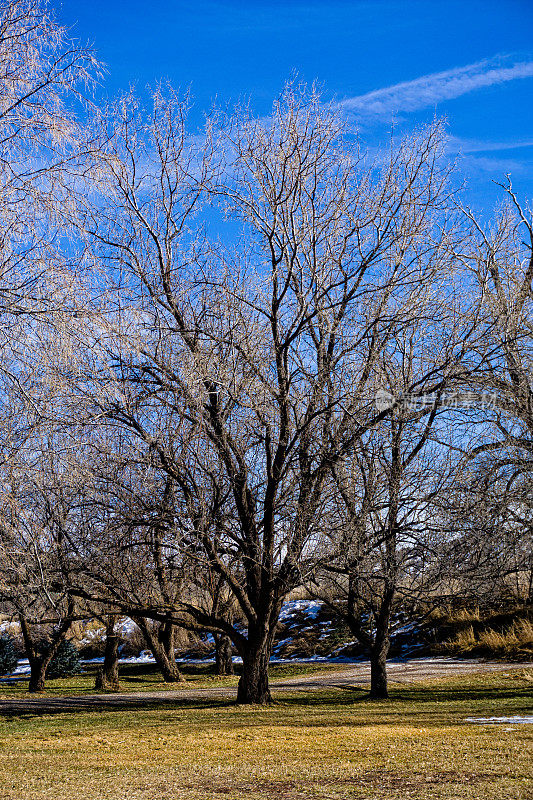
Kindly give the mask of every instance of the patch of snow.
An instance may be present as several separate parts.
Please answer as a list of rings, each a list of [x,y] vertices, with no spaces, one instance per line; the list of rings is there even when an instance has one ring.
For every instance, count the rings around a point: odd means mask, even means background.
[[[11,674],[15,675],[30,674],[30,668],[28,659],[22,659],[18,661],[17,669]]]
[[[17,636],[20,632],[20,624],[15,621],[8,621],[0,622],[0,635],[4,633],[8,633]]]
[[[395,636],[408,634],[415,634],[420,633],[421,629],[416,621],[412,621],[407,623],[401,624],[397,627],[393,624],[391,626],[391,636]]]
[[[82,639],[80,640],[82,644],[88,644],[92,641],[96,639],[102,639],[105,634],[105,628],[101,627],[101,628],[87,630],[85,631]]]
[[[119,621],[115,626],[115,630],[119,632],[121,635],[126,636],[133,633],[137,628],[137,627],[133,620],[128,617],[126,617]]]
[[[4,676],[0,677],[0,682],[9,682],[27,679],[28,675],[30,674],[30,670],[29,661],[26,659],[19,659],[18,664],[14,672],[9,675]]]
[[[475,718],[471,717],[464,720],[470,722],[484,724],[533,724],[533,715],[529,716],[517,716],[505,717]]]
[[[281,610],[279,619],[282,622],[299,612],[304,614],[311,619],[315,619],[323,608],[323,604],[321,601],[311,600],[297,600],[293,601],[288,601],[284,603]]]
[[[283,646],[292,642],[293,638],[292,637],[288,637],[284,639],[277,642],[274,649],[278,650]]]

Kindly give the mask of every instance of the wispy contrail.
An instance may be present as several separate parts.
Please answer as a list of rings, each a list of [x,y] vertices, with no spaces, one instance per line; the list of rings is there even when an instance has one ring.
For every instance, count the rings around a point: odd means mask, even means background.
[[[394,113],[413,111],[437,104],[444,101],[456,98],[478,89],[522,78],[533,77],[533,61],[524,61],[504,66],[501,56],[473,64],[423,76],[412,81],[404,82],[340,101],[339,106],[352,115],[364,120],[388,118]]]

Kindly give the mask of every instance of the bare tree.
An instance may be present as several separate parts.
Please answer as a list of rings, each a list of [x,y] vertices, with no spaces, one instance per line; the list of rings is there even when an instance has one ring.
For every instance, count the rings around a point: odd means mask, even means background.
[[[75,475],[67,472],[61,455],[59,439],[37,431],[17,451],[17,458],[3,464],[0,482],[1,515],[0,520],[0,550],[2,557],[0,575],[0,597],[11,613],[18,617],[31,669],[29,690],[42,692],[45,683],[46,671],[58,648],[69,632],[74,620],[87,611],[83,603],[75,598],[71,591],[78,569],[71,559],[70,530],[77,525],[77,510],[79,489]]]
[[[447,566],[449,588],[455,596],[450,598],[448,602],[460,601],[474,605],[493,607],[508,604],[531,604],[533,585],[532,499],[528,461],[522,449],[507,447],[494,452],[481,452],[475,460],[467,456],[450,492],[439,500],[437,512],[444,532],[442,556]]]
[[[30,312],[39,319],[53,309],[60,308],[69,282],[67,265],[54,243],[72,211],[72,170],[80,165],[81,118],[86,102],[83,93],[91,84],[99,68],[90,51],[68,40],[65,31],[55,23],[44,2],[29,0],[7,0],[0,10],[0,309],[6,323],[15,324],[20,316]],[[4,345],[9,341],[3,329]]]
[[[471,313],[479,329],[475,368],[470,370],[470,380],[482,389],[490,391],[491,419],[494,423],[492,441],[487,441],[473,450],[473,455],[483,452],[494,452],[508,445],[530,451],[533,428],[532,356],[533,221],[530,210],[522,207],[509,181],[503,187],[507,201],[486,231],[469,210],[465,212],[478,235],[477,247],[465,260],[470,267],[473,278],[474,303]]]
[[[500,210],[486,226],[469,209],[464,212],[476,235],[475,247],[466,253],[464,259],[470,270],[473,301],[468,315],[476,329],[476,344],[465,364],[465,380],[482,394],[485,400],[482,414],[478,414],[464,443],[466,465],[464,482],[458,483],[456,496],[457,514],[449,509],[458,531],[456,546],[464,567],[478,565],[479,576],[472,575],[467,591],[480,594],[501,593],[510,580],[527,582],[530,569],[530,507],[531,458],[533,451],[533,355],[532,342],[533,220],[530,208],[520,203],[509,178],[501,186],[505,199]],[[520,595],[524,591],[517,583],[515,590]]]
[[[246,620],[246,632],[194,601],[175,604],[181,620],[229,635],[244,660],[237,698],[242,702],[268,702],[268,662],[283,597],[301,580],[300,561],[312,545],[323,488],[333,466],[387,411],[371,411],[377,359],[387,342],[413,313],[413,298],[434,266],[434,253],[449,253],[447,172],[440,164],[442,129],[436,124],[369,165],[344,135],[341,119],[314,94],[290,85],[267,120],[256,120],[242,109],[216,129],[211,125],[200,155],[185,130],[186,107],[175,97],[155,93],[153,110],[147,121],[130,97],[116,109],[111,136],[108,119],[100,148],[100,202],[86,212],[85,231],[118,291],[119,326],[110,313],[101,321],[107,332],[99,341],[101,356],[93,358],[83,390],[93,396],[93,412],[117,423],[147,444],[158,466],[174,480],[207,569],[216,572],[231,589]],[[215,233],[222,211],[240,231],[239,245],[226,245]],[[171,441],[176,418],[186,421],[190,432]],[[214,236],[203,233],[210,219],[214,220]],[[206,486],[217,504],[204,501]]]
[[[108,613],[105,617],[105,637],[104,660],[102,667],[98,668],[95,683],[95,688],[108,691],[117,691],[120,689],[119,676],[119,659],[120,635],[116,629],[116,616]]]
[[[0,417],[1,421],[0,460],[2,471],[1,495],[8,498],[16,485],[21,496],[4,504],[5,516],[0,545],[12,552],[13,537],[28,537],[35,547],[33,554],[38,559],[38,536],[34,528],[35,514],[29,516],[29,500],[41,491],[42,468],[28,461],[27,452],[19,457],[18,452],[43,423],[50,425],[59,411],[59,406],[52,409],[49,364],[58,348],[57,330],[63,327],[65,320],[77,307],[75,285],[77,281],[71,261],[58,247],[59,238],[66,235],[68,219],[72,210],[72,172],[82,156],[80,148],[80,113],[86,104],[83,96],[98,68],[90,51],[69,40],[64,30],[54,22],[46,4],[27,0],[7,0],[0,7],[0,349]],[[20,469],[24,462],[29,474]]]
[[[411,323],[382,353],[381,389],[376,398],[393,406],[391,416],[381,422],[359,441],[353,453],[333,465],[331,486],[323,510],[322,555],[308,585],[311,592],[325,601],[347,625],[369,655],[371,663],[370,697],[378,699],[388,697],[386,666],[393,613],[398,610],[409,611],[421,600],[430,601],[442,582],[444,543],[442,531],[433,522],[434,507],[452,488],[461,454],[453,446],[453,411],[446,405],[454,396],[452,391],[457,375],[457,352],[468,347],[464,326],[456,324],[451,302],[436,306],[430,290],[424,311],[420,304],[413,312]],[[439,267],[445,275],[450,265],[444,260]]]

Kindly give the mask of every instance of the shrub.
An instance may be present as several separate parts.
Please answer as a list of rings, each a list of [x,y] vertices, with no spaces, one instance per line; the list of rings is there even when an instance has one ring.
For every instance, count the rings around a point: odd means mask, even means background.
[[[78,674],[82,671],[82,667],[79,656],[79,651],[70,640],[63,640],[59,646],[47,670],[47,678],[60,678],[69,677]]]
[[[13,638],[7,633],[3,633],[0,637],[0,675],[8,675],[14,672],[18,663],[18,659]]]

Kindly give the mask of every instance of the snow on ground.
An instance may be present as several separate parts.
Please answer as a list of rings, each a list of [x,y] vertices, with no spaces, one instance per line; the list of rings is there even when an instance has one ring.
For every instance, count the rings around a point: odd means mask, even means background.
[[[305,613],[306,616],[312,619],[316,618],[324,605],[321,601],[309,600],[296,600],[294,601],[288,601],[283,604],[279,618],[281,622],[284,622],[298,612]]]
[[[293,639],[293,637],[287,637],[275,643],[274,652],[278,651],[283,647],[288,645],[292,643]]]
[[[533,715],[531,716],[521,716],[501,717],[479,718],[470,717],[465,719],[466,722],[485,724],[533,724]]]
[[[410,621],[406,623],[400,620],[396,621],[392,621],[391,626],[391,636],[396,636],[410,634],[414,634],[420,632],[421,628],[418,621]]]
[[[8,633],[15,636],[20,633],[20,624],[15,621],[11,621],[7,620],[0,623],[0,636],[4,633]]]
[[[134,621],[128,617],[126,617],[121,620],[115,625],[115,630],[124,636],[132,634],[137,628],[137,627]]]
[[[16,668],[14,672],[9,675],[0,677],[0,683],[5,682],[10,683],[14,681],[27,680],[30,674],[30,668],[29,663],[27,659],[20,659]]]
[[[27,659],[20,659],[16,669],[11,675],[0,677],[0,683],[5,682],[9,682],[21,680],[27,680],[30,673],[30,667]],[[118,664],[137,664],[156,663],[150,651],[144,651],[137,657],[129,657],[119,658]],[[91,659],[80,659],[81,665],[100,664],[104,662],[103,656]]]
[[[348,661],[345,659],[332,659],[320,656],[315,656],[308,658],[300,658],[296,659],[286,658],[276,658],[274,655],[270,660],[271,664],[311,663],[316,662],[334,663]],[[0,677],[0,683],[10,682],[28,679],[30,672],[29,664],[27,658],[19,661],[18,665],[14,673],[8,676],[4,676]],[[144,651],[137,657],[125,657],[118,660],[119,665],[155,664],[155,660],[149,651]],[[216,660],[212,657],[200,658],[181,658],[177,657],[176,662],[181,665],[188,665],[195,666],[214,664]],[[103,656],[91,659],[81,659],[81,665],[102,664],[104,660]],[[242,664],[242,659],[238,656],[233,656],[232,660],[234,664]]]
[[[101,626],[96,628],[85,629],[83,633],[83,637],[80,641],[82,646],[90,644],[95,640],[98,641],[105,638],[105,627]],[[126,638],[132,634],[136,630],[136,626],[133,620],[128,617],[122,617],[115,625],[115,632]]]
[[[105,626],[101,626],[94,628],[86,628],[83,632],[83,637],[80,641],[82,645],[86,645],[91,644],[94,640],[98,640],[105,637]],[[120,634],[125,637],[129,636],[136,630],[136,626],[133,620],[128,617],[123,617],[115,624],[115,630]],[[5,632],[15,636],[20,635],[20,624],[16,621],[7,620],[0,623],[0,635]],[[87,620],[88,624],[93,620]]]
[[[86,645],[91,644],[94,640],[98,641],[104,637],[105,633],[105,627],[101,627],[99,628],[85,630],[83,637],[80,641],[82,645]]]
[[[23,675],[30,674],[30,670],[29,661],[26,659],[20,659],[13,675]]]

